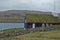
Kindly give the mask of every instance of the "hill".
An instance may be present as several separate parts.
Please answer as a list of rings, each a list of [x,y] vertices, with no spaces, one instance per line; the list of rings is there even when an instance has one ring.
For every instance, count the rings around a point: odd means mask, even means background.
[[[48,12],[36,11],[24,10],[9,10],[7,11],[0,11],[0,22],[24,22],[24,18],[26,14],[51,14],[51,12]]]
[[[49,12],[37,11],[25,10],[10,10],[6,11],[0,11],[0,13],[6,13],[6,14],[10,13],[11,15],[11,13],[22,14],[51,14],[51,12]]]

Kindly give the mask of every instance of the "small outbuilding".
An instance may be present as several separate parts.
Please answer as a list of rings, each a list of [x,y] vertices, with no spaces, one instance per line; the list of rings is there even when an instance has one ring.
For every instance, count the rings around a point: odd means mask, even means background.
[[[60,19],[59,18],[54,16],[50,14],[26,14],[25,23],[25,28],[31,28],[44,27],[49,27],[56,26],[60,26]]]

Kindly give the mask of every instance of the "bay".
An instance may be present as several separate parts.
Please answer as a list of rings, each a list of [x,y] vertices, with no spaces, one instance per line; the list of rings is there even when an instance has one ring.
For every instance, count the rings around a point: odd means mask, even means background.
[[[13,28],[24,28],[24,23],[0,23],[0,30],[8,29]]]

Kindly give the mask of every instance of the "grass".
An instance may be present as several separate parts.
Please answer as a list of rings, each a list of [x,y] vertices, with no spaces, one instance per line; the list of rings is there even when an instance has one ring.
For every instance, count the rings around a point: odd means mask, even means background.
[[[18,22],[24,22],[24,20],[22,19],[0,19],[0,22],[5,22],[14,23],[18,23],[16,22],[20,23]]]
[[[60,40],[60,30],[53,30],[51,31],[39,32],[37,32],[33,33],[33,32],[28,34],[16,36],[14,37],[4,38],[0,38],[0,40]]]
[[[60,19],[57,18],[59,17],[54,17],[53,15],[47,14],[27,14],[27,22],[36,23],[36,22],[41,23],[60,23]]]
[[[0,16],[0,22],[24,22],[24,20],[22,16],[10,15],[12,14],[9,15],[8,14]]]
[[[0,30],[0,33],[7,32],[12,32],[22,30],[24,30],[24,28],[12,28],[10,29]]]

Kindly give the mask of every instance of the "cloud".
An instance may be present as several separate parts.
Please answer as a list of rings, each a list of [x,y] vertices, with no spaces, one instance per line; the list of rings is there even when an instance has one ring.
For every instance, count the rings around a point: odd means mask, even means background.
[[[36,10],[49,11],[53,11],[53,8],[54,0],[0,0],[0,10],[4,10],[13,9],[11,10],[16,9],[21,9],[19,10],[23,9],[32,10]],[[56,7],[57,9],[55,10],[59,12],[60,8],[60,7],[57,7],[60,5],[56,6]],[[55,0],[57,1],[56,4],[57,5],[58,2],[59,4],[59,1]]]

